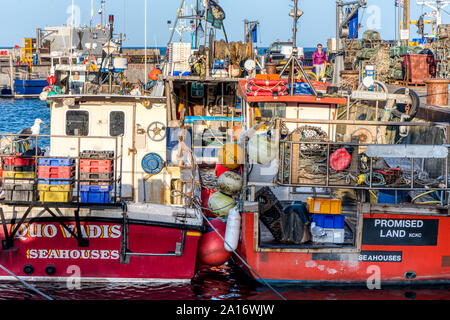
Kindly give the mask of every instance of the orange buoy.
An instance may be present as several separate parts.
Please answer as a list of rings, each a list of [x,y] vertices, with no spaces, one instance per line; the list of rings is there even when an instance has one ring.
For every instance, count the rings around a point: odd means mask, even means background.
[[[199,262],[206,265],[213,266],[219,266],[223,264],[228,261],[231,256],[231,252],[226,251],[224,245],[224,241],[207,223],[206,226],[209,227],[206,233],[201,236],[198,246],[198,256]],[[225,237],[226,223],[220,220],[216,219],[212,219],[208,221],[212,222],[211,223],[223,237]]]
[[[161,70],[154,68],[156,69],[151,70],[151,72],[149,74],[149,78],[154,81],[158,80],[158,75],[162,74],[161,73]]]

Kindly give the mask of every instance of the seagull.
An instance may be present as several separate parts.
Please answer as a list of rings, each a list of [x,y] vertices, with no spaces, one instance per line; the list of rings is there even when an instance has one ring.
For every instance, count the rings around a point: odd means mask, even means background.
[[[20,131],[19,134],[35,135],[39,135],[40,133],[40,125],[45,123],[40,119],[38,117],[36,120],[35,118],[34,124],[33,126],[26,128]],[[19,136],[18,139],[25,139],[29,138],[29,136]]]

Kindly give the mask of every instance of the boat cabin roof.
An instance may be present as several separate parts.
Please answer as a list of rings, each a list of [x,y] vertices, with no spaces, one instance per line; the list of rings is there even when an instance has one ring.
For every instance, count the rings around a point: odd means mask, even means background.
[[[148,96],[140,95],[136,96],[130,95],[106,94],[80,94],[68,95],[65,94],[61,95],[54,95],[47,98],[51,101],[62,101],[68,99],[73,99],[77,102],[97,102],[97,101],[106,103],[109,101],[113,102],[128,103],[142,102],[157,103],[166,103],[166,97],[162,96]]]
[[[291,95],[283,96],[248,96],[246,92],[246,88],[247,80],[240,80],[239,82],[238,91],[241,97],[249,103],[254,102],[290,103],[305,103],[328,104],[347,104],[347,98],[333,97],[317,97],[313,95],[304,94],[289,96]]]

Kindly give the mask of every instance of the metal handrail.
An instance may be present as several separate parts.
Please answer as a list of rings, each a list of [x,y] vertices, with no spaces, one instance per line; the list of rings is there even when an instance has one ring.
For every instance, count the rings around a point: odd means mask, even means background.
[[[39,138],[54,138],[77,139],[77,144],[78,153],[77,157],[55,156],[51,158],[69,158],[75,160],[77,169],[77,178],[75,182],[77,193],[76,203],[80,203],[80,183],[82,182],[93,181],[112,182],[114,193],[113,199],[115,203],[122,201],[121,195],[122,193],[122,178],[123,156],[123,134],[118,136],[109,137],[103,136],[79,136],[55,135],[41,134],[37,135],[27,134],[18,134],[6,133],[0,134],[0,138],[5,137],[26,137],[28,138],[17,140],[11,140],[11,146],[15,143],[27,141],[35,143],[35,151],[34,155],[20,155],[20,157],[32,158],[35,159],[34,172],[34,178],[10,178],[14,180],[33,180],[36,185],[38,178],[38,167],[37,163],[39,158],[49,158],[49,156],[42,155],[38,155],[39,145]],[[81,139],[97,139],[110,140],[114,141],[114,156],[111,158],[105,158],[102,160],[114,160],[113,173],[113,178],[109,179],[81,179],[80,171],[81,147]],[[1,153],[4,150],[0,150],[0,160],[3,162],[3,158],[16,156],[14,148],[8,153]],[[66,179],[53,179],[56,180],[68,180]],[[3,177],[1,179],[9,179]]]
[[[358,147],[366,147],[375,144],[348,142],[335,142],[313,141],[297,141],[285,140],[280,142],[280,167],[275,183],[280,186],[295,187],[339,188],[369,190],[405,190],[414,191],[427,190],[448,191],[448,177],[449,165],[448,156],[441,159],[445,163],[441,177],[445,178],[445,182],[441,183],[434,187],[426,186],[418,187],[414,177],[414,159],[423,159],[415,157],[407,157],[411,162],[411,178],[409,183],[400,185],[390,185],[378,186],[373,184],[373,176],[374,170],[372,157],[366,157],[370,160],[369,165],[369,179],[369,185],[348,184],[334,184],[330,183],[330,175],[331,169],[329,164],[330,160],[330,151],[331,147],[347,146]],[[292,181],[291,173],[293,169],[292,167],[293,149],[294,144],[307,145],[322,145],[326,152],[326,174],[323,174],[324,183],[320,184],[314,183],[297,183]],[[286,151],[288,144],[291,150],[287,156]],[[289,173],[288,182],[286,182],[286,177],[285,173]],[[352,174],[347,169],[341,172]],[[443,144],[447,149],[450,149],[449,145]],[[289,163],[286,163],[286,157],[289,157]],[[384,144],[377,144],[381,146]]]

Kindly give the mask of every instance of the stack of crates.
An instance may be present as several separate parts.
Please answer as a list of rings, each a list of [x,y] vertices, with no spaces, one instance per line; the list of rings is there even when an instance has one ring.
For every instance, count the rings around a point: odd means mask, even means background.
[[[68,158],[38,158],[38,182],[39,200],[42,202],[71,202],[73,197],[74,182],[75,176],[75,160]]]
[[[34,195],[35,161],[34,157],[25,157],[17,153],[2,158],[3,182],[2,187],[5,192],[5,201],[29,202],[33,202],[35,199]]]
[[[85,203],[110,203],[111,197],[110,198],[113,183],[114,163],[113,159],[114,157],[114,152],[110,151],[85,151],[80,154],[80,162],[79,166],[80,172],[80,202]]]
[[[317,236],[313,235],[313,242],[322,243],[334,243],[339,244],[344,242],[345,230],[345,217],[342,213],[342,205],[341,200],[324,198],[307,198],[307,206],[310,213],[313,214],[313,222],[315,222],[316,226],[323,228],[325,233],[323,236]]]

